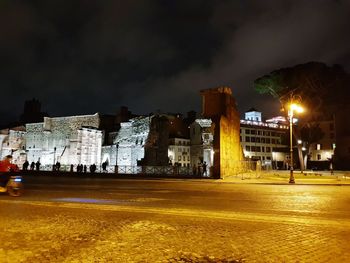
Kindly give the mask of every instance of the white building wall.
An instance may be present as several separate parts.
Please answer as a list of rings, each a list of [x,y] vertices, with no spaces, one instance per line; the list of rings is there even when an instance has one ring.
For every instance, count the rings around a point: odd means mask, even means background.
[[[170,145],[169,143],[168,155],[169,161],[170,161],[172,165],[178,164],[183,167],[189,167],[191,162],[191,152],[190,150],[191,148],[189,139],[177,138],[172,138]]]
[[[114,140],[114,144],[117,148],[117,166],[136,166],[138,161],[141,161],[145,155],[145,151],[144,147],[149,135],[150,129],[151,118],[147,117],[140,117],[132,119],[128,122],[121,123],[121,127],[119,131]]]
[[[94,155],[93,159],[84,157],[84,164],[90,164],[90,162],[94,161],[99,164],[101,157],[101,151],[102,139],[100,140],[102,133],[96,130],[99,126],[100,120],[98,113],[92,115],[88,115],[64,117],[59,117],[51,118],[45,117],[43,123],[32,123],[26,125],[26,145],[27,157],[29,162],[41,160],[40,161],[42,165],[52,165],[55,161],[60,161],[62,165],[78,164],[82,162],[81,151],[81,146],[90,143],[94,145],[87,154]],[[90,133],[86,131],[89,135],[85,135],[84,140],[79,131],[84,127],[90,127],[91,130],[95,129],[96,131]]]

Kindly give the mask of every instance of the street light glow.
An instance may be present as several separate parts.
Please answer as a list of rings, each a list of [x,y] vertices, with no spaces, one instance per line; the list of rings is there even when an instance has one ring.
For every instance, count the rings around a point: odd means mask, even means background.
[[[304,112],[304,108],[297,104],[294,104],[294,103],[290,105],[290,107],[291,111],[295,111],[299,113],[303,113]]]

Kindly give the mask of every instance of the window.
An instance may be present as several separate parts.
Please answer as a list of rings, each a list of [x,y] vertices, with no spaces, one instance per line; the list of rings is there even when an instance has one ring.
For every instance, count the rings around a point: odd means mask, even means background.
[[[259,146],[257,146],[255,150],[257,151],[255,152],[261,152],[261,147]]]
[[[261,135],[262,132],[261,131],[257,131],[257,135]]]
[[[321,160],[321,154],[317,154],[317,160]]]
[[[263,145],[261,148],[262,152],[265,152],[265,147]]]
[[[250,142],[250,137],[246,136],[245,140],[246,142]]]
[[[250,134],[250,130],[248,128],[246,131],[245,129],[245,134]]]
[[[242,136],[240,136],[240,142],[242,142]]]
[[[250,151],[251,149],[251,147],[247,145],[246,147],[246,151]]]
[[[266,143],[269,144],[270,144],[270,138],[266,138]]]
[[[268,156],[267,155],[266,160],[271,160],[271,158],[272,157]]]
[[[265,138],[261,138],[261,143],[265,143]]]
[[[251,130],[251,134],[255,135],[256,134],[256,130]]]
[[[334,143],[332,143],[332,149],[334,150],[336,148],[336,144]]]
[[[255,137],[251,137],[251,142],[255,142],[256,140],[256,138]]]
[[[259,143],[260,143],[260,138],[256,138],[256,142]]]
[[[275,139],[271,139],[271,143],[274,144],[276,143],[276,140]]]
[[[266,147],[266,152],[271,152],[271,147]]]
[[[181,156],[178,156],[178,161],[181,161]]]
[[[317,144],[316,146],[316,150],[321,150],[321,144]]]

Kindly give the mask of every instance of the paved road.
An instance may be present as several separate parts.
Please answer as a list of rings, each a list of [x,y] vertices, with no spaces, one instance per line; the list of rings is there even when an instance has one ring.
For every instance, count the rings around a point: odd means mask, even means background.
[[[218,183],[214,181],[152,180],[37,178],[27,178],[26,194],[19,198],[11,198],[5,195],[0,195],[0,224],[5,228],[0,233],[0,262],[350,262],[350,186],[300,185],[277,185]]]

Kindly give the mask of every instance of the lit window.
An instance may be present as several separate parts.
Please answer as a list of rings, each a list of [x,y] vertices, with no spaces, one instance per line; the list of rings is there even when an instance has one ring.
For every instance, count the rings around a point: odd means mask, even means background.
[[[251,150],[250,146],[247,145],[246,147],[246,151],[250,151]]]
[[[316,146],[316,150],[321,150],[321,144],[317,144]]]
[[[332,143],[332,149],[334,150],[336,148],[336,144],[334,143]]]

